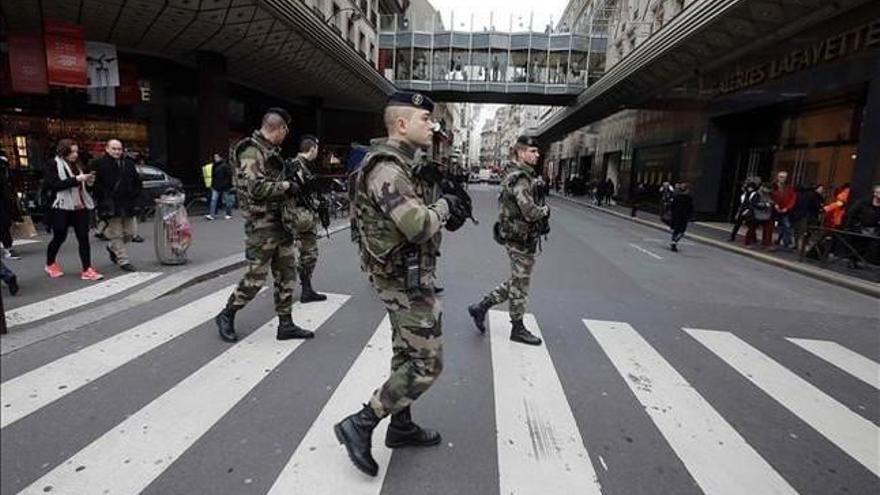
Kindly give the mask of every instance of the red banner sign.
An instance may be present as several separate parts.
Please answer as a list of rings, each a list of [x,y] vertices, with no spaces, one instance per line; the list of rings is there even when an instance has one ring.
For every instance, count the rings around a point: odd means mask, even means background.
[[[48,73],[48,84],[53,85],[85,88],[88,84],[86,54],[83,27],[59,21],[45,20],[44,25],[44,37],[46,52],[46,61]]]
[[[9,52],[9,76],[11,84],[11,90],[16,93],[47,94],[48,88],[45,53],[42,40],[38,35],[9,33],[7,37]]]
[[[141,100],[141,96],[138,84],[138,73],[136,64],[126,63],[120,63],[119,68],[120,85],[116,90],[116,106],[137,105]]]

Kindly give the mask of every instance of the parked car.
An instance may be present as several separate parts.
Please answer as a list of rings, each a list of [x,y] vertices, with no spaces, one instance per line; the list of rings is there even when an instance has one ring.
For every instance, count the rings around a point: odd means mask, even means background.
[[[499,174],[494,172],[491,172],[486,182],[490,184],[500,184],[501,182],[501,178]]]
[[[155,200],[161,196],[165,191],[171,188],[178,189],[182,189],[183,186],[182,181],[168,174],[158,167],[153,165],[137,165],[137,171],[142,183],[143,189],[137,204],[144,210],[145,216],[155,207]]]

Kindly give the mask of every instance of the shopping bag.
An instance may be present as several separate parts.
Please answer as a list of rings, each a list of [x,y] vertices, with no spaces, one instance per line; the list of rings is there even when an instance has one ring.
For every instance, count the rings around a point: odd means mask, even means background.
[[[10,233],[14,239],[25,239],[35,237],[37,234],[37,230],[30,215],[26,215],[21,222],[17,222],[13,223],[10,229]]]

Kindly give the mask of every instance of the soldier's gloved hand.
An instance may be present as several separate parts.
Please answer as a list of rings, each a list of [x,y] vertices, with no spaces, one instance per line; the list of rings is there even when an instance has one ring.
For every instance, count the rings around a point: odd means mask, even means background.
[[[290,181],[284,181],[285,184],[287,184],[287,187],[285,191],[289,198],[299,193],[300,188],[298,184],[296,182]]]
[[[459,197],[451,194],[444,194],[441,199],[446,200],[450,214],[445,226],[447,230],[453,232],[459,229],[464,223],[469,216],[466,205],[464,203]]]

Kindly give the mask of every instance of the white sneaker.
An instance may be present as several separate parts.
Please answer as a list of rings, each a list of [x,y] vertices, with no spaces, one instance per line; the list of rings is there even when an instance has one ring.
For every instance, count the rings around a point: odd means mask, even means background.
[[[230,215],[225,215],[224,219],[225,218],[227,220],[232,219],[232,216]]]
[[[208,220],[212,220],[210,221],[214,220],[214,216],[213,216],[209,214],[204,217]]]

